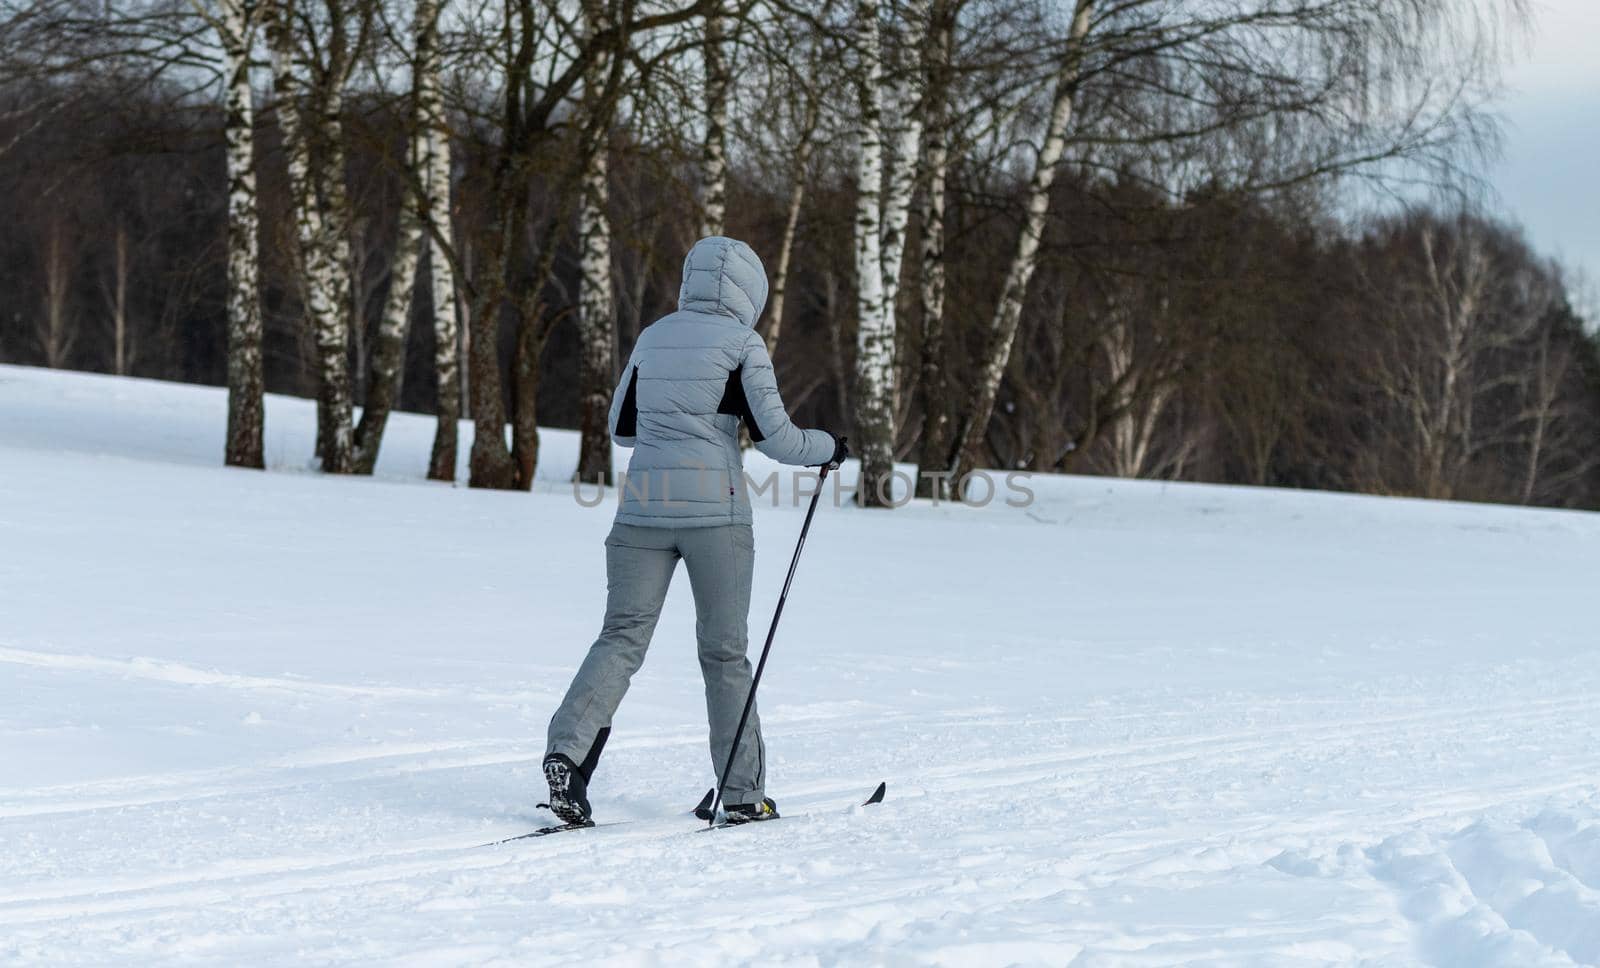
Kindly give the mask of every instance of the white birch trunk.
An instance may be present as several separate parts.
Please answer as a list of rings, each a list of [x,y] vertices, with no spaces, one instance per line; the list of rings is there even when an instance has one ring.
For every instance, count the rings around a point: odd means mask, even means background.
[[[226,231],[227,290],[226,301],[228,356],[228,417],[224,458],[227,465],[257,468],[264,467],[263,322],[259,296],[260,236],[254,153],[254,95],[249,70],[262,8],[252,0],[219,0],[213,5],[194,0],[194,7],[218,34],[224,81],[224,134],[228,208]],[[119,338],[119,372],[128,366],[125,343]]]
[[[769,358],[774,358],[782,332],[782,326],[793,254],[799,219],[803,207],[806,190],[804,168],[802,164],[800,172],[795,175],[787,204],[785,222],[774,272],[765,337]]]
[[[442,111],[439,104],[437,34],[438,0],[423,0],[418,4],[413,29],[413,98],[410,147],[399,215],[399,237],[390,273],[391,283],[378,331],[372,365],[371,383],[357,434],[357,471],[369,474],[374,471],[388,415],[398,399],[417,273],[427,240],[426,229],[434,215],[431,184],[436,176],[434,153],[441,139],[434,125]],[[442,345],[454,349],[455,335],[452,331]],[[435,263],[444,263],[442,253]]]
[[[1064,152],[1072,115],[1084,44],[1094,0],[1078,0],[1067,44],[1056,76],[1052,106],[1044,138],[1027,191],[1025,216],[990,327],[988,348],[970,411],[957,437],[957,474],[966,472],[976,444],[983,439],[1014,342],[1029,281],[1036,266],[1053,183]]]
[[[119,222],[114,235],[113,257],[114,261],[111,300],[111,309],[113,320],[113,372],[122,377],[128,374],[130,359],[127,298],[130,254],[128,234],[125,225]]]
[[[804,173],[796,175],[792,184],[786,211],[785,222],[777,260],[775,264],[765,337],[769,358],[774,358],[780,338],[794,245],[806,190]]]
[[[323,470],[332,473],[348,473],[354,469],[353,394],[350,345],[353,334],[362,326],[361,308],[357,302],[352,269],[350,210],[345,185],[345,154],[342,121],[342,92],[336,88],[325,92],[318,138],[326,150],[326,157],[317,170],[325,206],[320,272],[334,312],[325,329],[319,326],[317,339],[323,388],[319,404],[326,412],[326,444],[323,457]]]
[[[1530,504],[1535,496],[1549,428],[1556,415],[1561,378],[1565,371],[1565,360],[1552,367],[1550,350],[1551,334],[1548,326],[1542,326],[1537,342],[1532,378],[1532,395],[1531,416],[1534,424],[1528,438],[1528,452],[1520,498],[1522,505]]]
[[[1472,426],[1475,388],[1472,371],[1479,348],[1480,309],[1492,280],[1490,261],[1483,239],[1475,229],[1465,228],[1447,253],[1438,252],[1434,230],[1424,230],[1421,240],[1430,291],[1437,313],[1438,329],[1436,381],[1426,381],[1418,396],[1422,403],[1420,448],[1422,496],[1441,499],[1453,498],[1475,445]]]
[[[1124,478],[1140,478],[1151,474],[1156,469],[1152,463],[1156,430],[1174,394],[1170,387],[1162,386],[1136,400],[1138,389],[1134,368],[1137,362],[1137,349],[1132,329],[1122,316],[1125,311],[1119,308],[1112,311],[1118,316],[1099,341],[1108,365],[1108,383],[1119,388],[1109,404],[1116,414],[1105,434],[1109,452],[1108,469],[1113,476]]]
[[[859,302],[857,373],[857,431],[862,464],[858,501],[865,506],[892,505],[891,492],[898,397],[895,357],[897,338],[897,303],[911,203],[916,185],[916,168],[922,125],[914,84],[907,80],[907,71],[897,69],[891,78],[884,70],[877,0],[858,2],[861,100],[861,156],[858,170],[857,267]],[[908,24],[896,26],[894,50],[907,25],[915,33],[927,29],[928,0],[916,0],[908,6]],[[884,124],[886,102],[890,121]]]
[[[606,209],[607,199],[605,141],[594,146],[584,170],[579,221],[580,249],[580,286],[578,311],[582,346],[581,371],[581,431],[579,476],[582,481],[611,481],[610,443],[607,422],[613,386],[614,323],[611,270],[611,234]]]
[[[408,174],[402,193],[398,218],[399,233],[390,273],[390,283],[374,344],[370,369],[370,380],[360,422],[356,429],[355,473],[367,474],[374,472],[388,418],[399,396],[406,340],[423,240],[423,223],[418,211],[419,199],[413,187],[413,174]],[[421,158],[426,134],[419,128],[414,133],[410,160],[413,168]]]
[[[886,147],[882,237],[880,255],[883,284],[884,326],[892,334],[896,327],[896,312],[911,204],[916,187],[918,151],[923,129],[923,117],[919,110],[916,86],[907,79],[907,72],[900,70],[900,77],[887,84],[879,103],[889,105]],[[927,0],[915,0],[908,5],[909,22],[896,31],[896,38],[905,35],[908,25],[915,34],[927,29]]]
[[[344,239],[342,150],[338,150],[340,97],[336,91],[313,91],[305,66],[301,64],[288,13],[281,4],[274,4],[269,30],[275,92],[288,162],[293,215],[302,259],[305,311],[317,353],[320,388],[319,399],[318,453],[325,471],[345,474],[353,468],[353,434],[348,352],[348,239]],[[313,139],[328,149],[320,169],[313,168]]]
[[[816,95],[808,94],[807,106],[794,156],[794,165],[784,227],[774,271],[765,338],[769,358],[775,358],[781,332],[794,246],[806,192],[806,183],[811,156],[814,152],[820,111]]]
[[[921,232],[919,289],[922,336],[919,388],[923,425],[920,443],[917,496],[943,501],[951,495],[948,476],[950,427],[948,391],[944,363],[944,335],[943,320],[945,289],[944,239],[948,161],[948,126],[949,66],[953,51],[955,15],[948,0],[939,0],[930,9],[930,26],[923,59],[924,82],[922,168],[924,183],[920,214]]]
[[[350,299],[349,357],[351,369],[352,400],[356,406],[365,407],[367,403],[368,384],[372,362],[369,354],[378,352],[376,341],[369,348],[364,309],[367,297],[376,293],[366,291],[365,285],[370,265],[379,261],[381,254],[374,238],[374,226],[370,221],[353,219],[349,224],[351,245],[347,248],[350,258],[348,276],[352,284]],[[358,424],[355,437],[356,461],[359,465],[360,431]]]
[[[451,159],[448,127],[440,87],[440,55],[438,47],[439,0],[419,0],[417,9],[416,70],[417,107],[423,152],[419,165],[425,194],[422,207],[429,235],[424,236],[425,247],[431,234],[447,239],[451,238]],[[461,402],[465,394],[461,341],[462,333],[457,314],[457,297],[452,265],[436,245],[430,256],[430,283],[434,321],[437,421],[428,474],[429,479],[453,481],[458,455]]]
[[[857,20],[859,123],[858,135],[857,204],[854,235],[858,322],[855,425],[861,470],[857,501],[865,507],[887,504],[888,476],[892,471],[893,438],[894,333],[885,326],[892,321],[886,316],[882,251],[882,215],[883,145],[881,135],[881,62],[878,0],[857,0]]]
[[[378,345],[375,353],[389,373],[378,373],[378,361],[374,361],[372,379],[376,382],[389,382],[393,396],[397,399],[401,388],[400,381],[403,375],[404,352],[424,237],[424,227],[418,211],[419,200],[413,192],[407,190],[402,197],[402,208],[399,216],[400,236],[391,271],[391,283],[377,337]]]
[[[700,237],[722,235],[725,230],[726,188],[726,134],[728,126],[728,102],[731,85],[731,71],[727,60],[725,46],[728,20],[725,8],[719,0],[717,9],[705,18],[704,71],[704,92],[706,107],[706,130],[702,153],[702,219],[699,228]]]
[[[72,270],[60,222],[52,223],[46,246],[45,261],[45,288],[42,319],[38,328],[39,341],[48,367],[58,369],[65,368],[76,338],[76,329],[70,316],[68,303]]]
[[[580,272],[578,319],[581,347],[580,372],[580,453],[576,477],[583,482],[611,482],[611,448],[608,421],[614,378],[613,368],[615,332],[610,223],[607,215],[609,126],[591,115],[589,122],[596,128],[587,148],[582,175],[579,222]],[[609,58],[599,58],[585,83],[590,112],[606,110],[600,102],[601,86],[609,68]],[[588,25],[591,30],[601,27],[601,17],[596,14]]]

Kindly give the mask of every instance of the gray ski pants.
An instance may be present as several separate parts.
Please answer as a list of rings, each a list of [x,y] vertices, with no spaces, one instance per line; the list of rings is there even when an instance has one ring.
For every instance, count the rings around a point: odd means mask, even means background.
[[[562,754],[592,772],[615,712],[644,659],[678,560],[684,560],[696,605],[699,660],[705,685],[713,775],[721,774],[753,675],[747,656],[747,622],[752,580],[753,538],[750,524],[681,528],[635,526],[617,523],[606,539],[608,594],[603,629],[581,665],[549,727],[547,754]],[[729,775],[724,801],[733,804],[759,803],[764,794],[764,749],[754,708]]]

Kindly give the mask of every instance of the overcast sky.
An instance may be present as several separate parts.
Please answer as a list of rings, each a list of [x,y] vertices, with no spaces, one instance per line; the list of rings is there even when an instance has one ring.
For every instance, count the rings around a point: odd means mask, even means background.
[[[1532,0],[1535,17],[1533,37],[1507,74],[1509,89],[1501,110],[1505,126],[1505,156],[1490,172],[1502,213],[1523,224],[1534,247],[1586,276],[1585,308],[1594,311],[1595,288],[1600,287],[1600,0]]]

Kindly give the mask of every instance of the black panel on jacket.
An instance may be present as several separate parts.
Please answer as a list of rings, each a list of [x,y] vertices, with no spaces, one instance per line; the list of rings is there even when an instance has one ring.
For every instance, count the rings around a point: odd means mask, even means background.
[[[765,439],[756,422],[745,393],[742,382],[742,365],[730,371],[724,394],[717,409],[717,413],[734,415],[743,420],[749,431],[752,440],[758,442]]]
[[[634,366],[632,372],[628,386],[626,390],[619,415],[616,430],[616,436],[627,437],[635,437],[637,433],[637,393],[638,367]]]

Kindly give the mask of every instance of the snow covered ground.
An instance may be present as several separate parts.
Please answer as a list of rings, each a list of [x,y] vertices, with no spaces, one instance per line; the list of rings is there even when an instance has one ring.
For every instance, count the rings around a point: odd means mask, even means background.
[[[393,423],[378,481],[305,474],[314,410],[305,400],[269,401],[269,474],[219,468],[224,396],[208,389],[0,367],[0,963],[837,965],[1600,965],[1600,516],[1307,493],[1036,477],[1031,508],[913,506],[891,513],[824,507],[816,520],[763,689],[772,791],[791,820],[704,836],[682,814],[711,783],[687,582],[681,575],[592,790],[600,817],[632,824],[490,848],[476,846],[539,825],[543,727],[597,626],[604,594],[602,544],[612,507],[582,508],[564,482],[575,453],[571,434],[546,434],[545,479],[530,497],[422,483],[432,420],[402,415]],[[764,630],[802,515],[790,507],[757,509],[756,639]],[[890,786],[883,806],[850,808],[881,778]]]

